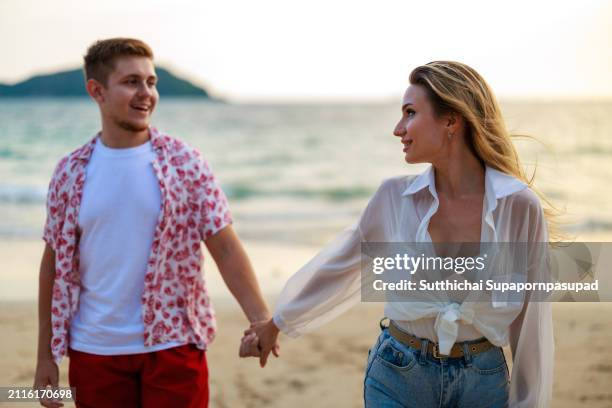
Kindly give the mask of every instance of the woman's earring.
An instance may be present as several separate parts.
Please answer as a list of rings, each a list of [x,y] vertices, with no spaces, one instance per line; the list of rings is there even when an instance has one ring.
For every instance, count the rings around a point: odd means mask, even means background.
[[[448,135],[447,134],[449,140],[452,138],[453,134],[449,132]]]

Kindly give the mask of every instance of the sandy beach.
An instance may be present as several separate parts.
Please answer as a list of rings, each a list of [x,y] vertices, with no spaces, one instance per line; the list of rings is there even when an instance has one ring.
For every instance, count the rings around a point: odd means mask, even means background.
[[[211,407],[358,407],[362,406],[363,374],[368,349],[376,339],[378,318],[382,315],[382,304],[360,304],[335,321],[309,335],[296,339],[281,336],[281,358],[270,360],[266,368],[261,369],[255,359],[238,359],[237,354],[239,339],[247,323],[235,302],[221,298],[216,302],[219,325],[219,334],[207,353],[210,369]],[[612,407],[612,318],[612,304],[554,304],[556,355],[553,408]],[[37,326],[36,319],[36,304],[32,302],[1,302],[0,307],[0,318],[3,334],[0,345],[3,351],[1,359],[0,384],[4,386],[27,386],[32,384],[35,366]],[[64,359],[60,367],[61,385],[67,386],[68,359]],[[6,404],[0,406],[28,407],[26,403]]]
[[[281,358],[271,358],[266,368],[260,369],[257,359],[239,359],[237,355],[240,338],[247,322],[236,301],[231,298],[209,257],[205,262],[205,272],[217,314],[219,328],[217,336],[207,353],[210,370],[211,407],[220,408],[249,407],[362,407],[363,377],[368,350],[374,343],[378,334],[378,322],[383,314],[383,303],[361,303],[336,320],[308,335],[295,339],[281,336]],[[555,357],[554,408],[592,407],[612,407],[612,303],[557,303],[553,305],[556,350]],[[0,349],[4,351],[0,357],[0,386],[28,386],[32,385],[36,361],[37,319],[36,301],[38,266],[43,243],[36,240],[1,241],[0,251],[3,267],[0,307]],[[263,244],[246,241],[245,245],[258,274],[262,286],[270,305],[288,275],[312,256],[317,248]],[[67,386],[68,359],[64,359],[60,368],[61,386]],[[26,407],[27,403],[8,404],[0,402],[0,406]],[[510,352],[506,349],[506,356],[510,367]]]

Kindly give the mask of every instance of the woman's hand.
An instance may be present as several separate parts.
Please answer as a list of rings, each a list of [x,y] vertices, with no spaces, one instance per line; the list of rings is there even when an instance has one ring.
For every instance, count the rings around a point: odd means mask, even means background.
[[[245,331],[242,339],[240,351],[241,357],[246,356],[260,357],[260,366],[265,367],[270,351],[277,357],[279,357],[280,345],[279,347],[278,338],[279,330],[274,323],[272,319],[267,320],[267,321],[255,322],[251,324],[250,328]]]

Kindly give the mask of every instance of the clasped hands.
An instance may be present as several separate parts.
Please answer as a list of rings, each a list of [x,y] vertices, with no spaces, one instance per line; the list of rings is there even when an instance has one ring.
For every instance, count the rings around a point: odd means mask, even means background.
[[[278,341],[279,330],[274,323],[272,319],[251,323],[249,329],[245,330],[241,341],[239,353],[239,357],[259,357],[261,367],[265,367],[270,351],[277,357],[279,357],[280,347]]]

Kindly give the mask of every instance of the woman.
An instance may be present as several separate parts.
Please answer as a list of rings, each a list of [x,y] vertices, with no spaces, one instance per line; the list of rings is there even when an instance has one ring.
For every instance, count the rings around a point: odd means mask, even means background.
[[[448,242],[528,242],[532,248],[543,248],[548,240],[547,222],[540,201],[523,173],[517,153],[505,128],[501,111],[489,86],[475,70],[461,63],[448,61],[435,61],[414,69],[402,102],[402,115],[393,133],[401,140],[407,163],[432,163],[428,170],[417,176],[396,177],[384,181],[355,225],[345,231],[290,279],[281,294],[273,320],[252,325],[245,333],[240,354],[260,356],[263,366],[270,351],[277,353],[276,343],[279,330],[293,337],[305,333],[335,318],[360,300],[361,286],[361,242],[415,242],[432,244]],[[429,303],[389,302],[385,303],[385,315],[391,320],[388,326],[381,324],[381,333],[368,358],[364,387],[364,398],[366,407],[394,406],[423,407],[548,407],[551,400],[554,346],[550,303],[525,301],[514,307],[494,302],[462,303],[434,301]],[[530,251],[529,268],[546,265],[545,251]],[[501,346],[511,345],[513,365],[511,381]]]

